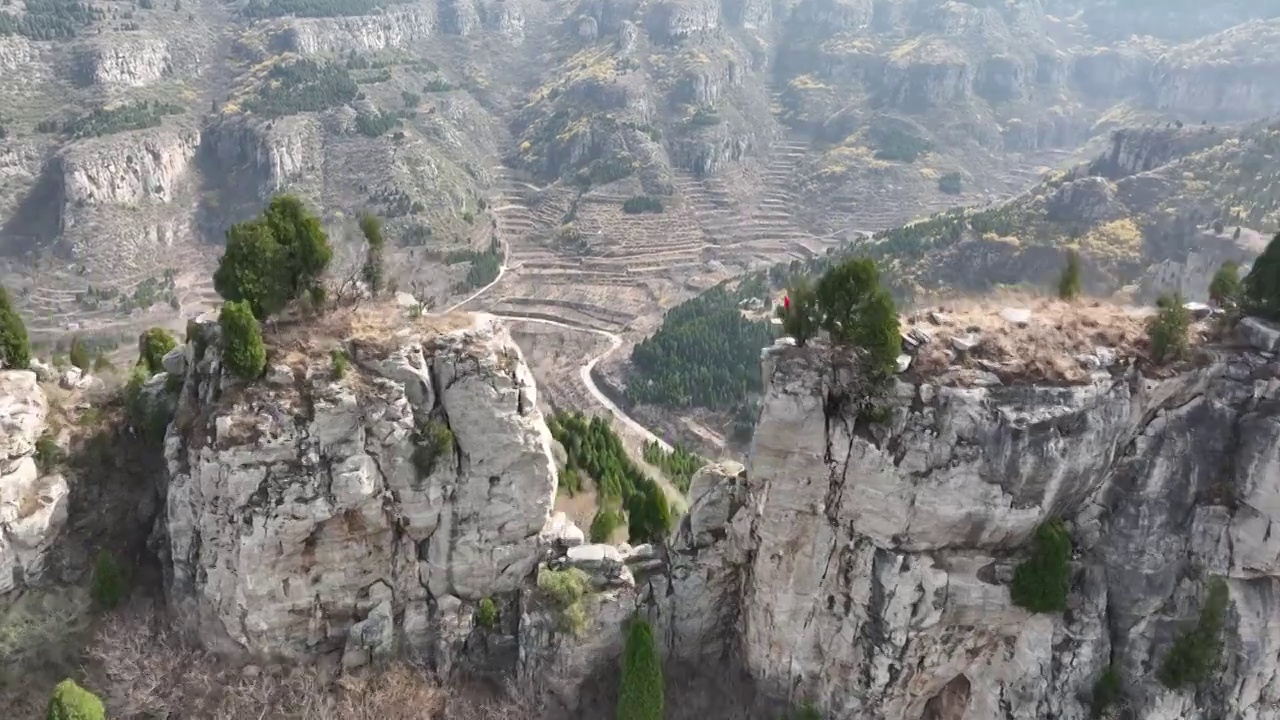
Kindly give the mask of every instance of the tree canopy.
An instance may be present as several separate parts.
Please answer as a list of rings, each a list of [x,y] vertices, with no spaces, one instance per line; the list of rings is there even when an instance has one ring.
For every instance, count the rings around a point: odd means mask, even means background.
[[[578,413],[557,413],[547,423],[553,436],[565,449],[568,457],[566,472],[584,472],[596,480],[599,500],[602,507],[621,505],[626,510],[629,538],[634,543],[655,541],[665,537],[672,523],[670,506],[661,487],[631,462],[620,440],[606,421],[598,417],[589,419]]]
[[[1246,308],[1249,313],[1270,319],[1280,319],[1280,231],[1269,243],[1262,254],[1254,262],[1250,272],[1244,280],[1244,293]]]
[[[46,712],[46,720],[105,720],[105,709],[100,699],[92,693],[79,686],[74,680],[66,679],[59,683],[55,688]]]
[[[816,288],[816,298],[824,329],[830,334],[833,343],[856,346],[865,353],[872,370],[888,374],[895,368],[897,358],[901,351],[901,339],[896,307],[888,291],[880,286],[879,273],[873,260],[863,257],[848,259],[832,267],[823,275]]]
[[[249,380],[255,379],[261,375],[265,367],[266,353],[260,325],[246,302],[226,302],[223,307],[218,320],[222,331],[224,348],[224,361],[231,372],[242,379]]]
[[[772,338],[767,322],[745,318],[738,306],[743,298],[721,285],[670,310],[658,331],[634,347],[631,357],[634,374],[628,385],[628,395],[633,402],[685,407],[696,406],[716,410],[732,410],[743,404],[749,393],[761,391],[759,365],[760,349],[771,344]]]
[[[4,288],[0,286],[0,367],[19,368],[26,369],[30,363],[30,345],[25,325],[12,304],[9,294]]]
[[[141,334],[139,341],[139,357],[138,364],[143,366],[153,375],[163,370],[162,358],[177,346],[176,338],[164,328],[153,327]]]
[[[285,305],[315,287],[332,258],[332,251],[326,234],[317,218],[310,214],[298,198],[282,194],[273,199],[260,217],[234,225],[228,230],[226,248],[214,276],[215,289],[225,300],[246,302],[256,318],[263,319],[283,309]]]

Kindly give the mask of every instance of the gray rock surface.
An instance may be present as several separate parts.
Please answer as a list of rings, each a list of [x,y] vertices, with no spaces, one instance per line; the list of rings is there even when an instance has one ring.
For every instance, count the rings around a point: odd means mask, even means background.
[[[1086,387],[938,387],[898,383],[888,427],[868,428],[831,407],[852,381],[816,349],[777,356],[746,471],[753,561],[734,567],[743,579],[738,607],[743,663],[769,693],[794,701],[813,700],[827,715],[875,719],[928,716],[940,704],[956,705],[967,718],[1088,718],[1092,684],[1112,660],[1122,672],[1128,705],[1140,719],[1261,717],[1277,708],[1275,636],[1280,624],[1272,608],[1278,569],[1270,535],[1280,484],[1280,401],[1275,384],[1252,380],[1280,370],[1257,355],[1240,355],[1162,381],[1132,375],[1103,378]],[[1227,577],[1233,608],[1226,636],[1228,657],[1212,697],[1166,690],[1152,675],[1187,620],[1195,618],[1208,576]],[[1068,520],[1078,558],[1067,615],[1032,615],[1012,605],[1006,584],[1030,534],[1052,516]]]
[[[45,430],[48,405],[34,372],[22,370],[0,370],[0,596],[37,582],[45,569],[46,558],[66,524],[69,488],[61,474],[42,475],[36,463],[36,442]]]
[[[171,597],[178,605],[194,610],[208,644],[293,657],[348,646],[351,667],[376,658],[384,633],[379,603],[367,599],[387,587],[392,618],[402,618],[399,631],[426,639],[442,605],[515,591],[533,572],[557,484],[549,434],[538,408],[535,388],[519,350],[495,318],[476,315],[472,327],[435,332],[428,321],[389,330],[376,341],[351,341],[347,349],[354,365],[341,380],[333,380],[327,349],[319,348],[272,369],[263,380],[246,387],[223,376],[214,324],[200,325],[179,406],[165,443],[169,474],[166,522],[172,560]],[[348,645],[348,638],[359,623],[361,638]]]

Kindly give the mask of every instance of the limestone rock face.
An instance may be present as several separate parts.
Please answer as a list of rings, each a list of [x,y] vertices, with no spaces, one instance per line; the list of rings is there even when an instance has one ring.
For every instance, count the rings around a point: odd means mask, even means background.
[[[100,45],[86,51],[80,56],[81,74],[92,84],[128,87],[141,87],[156,81],[171,72],[171,58],[167,42],[159,38],[121,38],[113,40],[109,45]]]
[[[410,322],[373,340],[355,339],[346,344],[353,365],[342,379],[334,379],[328,350],[277,357],[264,379],[245,387],[223,375],[214,323],[200,325],[174,421],[165,440],[169,474],[166,521],[172,565],[171,598],[181,606],[195,610],[206,642],[241,650],[296,656],[345,648],[344,665],[357,666],[389,655],[388,637],[405,638],[411,652],[429,657],[450,652],[426,646],[443,639],[435,629],[444,610],[516,590],[535,569],[540,535],[548,521],[557,483],[550,436],[538,409],[535,387],[518,348],[495,318],[480,315],[465,328],[435,332]]]
[[[1265,116],[1280,110],[1280,90],[1273,80],[1280,71],[1280,19],[1251,21],[1222,32],[1179,47],[1159,58],[1153,70],[1151,83],[1155,106],[1162,111],[1189,114],[1188,120],[1219,119],[1227,120]]]
[[[311,18],[291,20],[284,30],[284,38],[291,48],[303,55],[331,53],[365,52],[399,48],[428,39],[437,28],[437,9],[435,4],[415,4],[411,10],[398,11],[375,15],[329,18]]]
[[[67,518],[68,486],[61,474],[41,475],[35,461],[37,440],[44,431],[48,407],[45,395],[38,385],[35,373],[27,370],[0,370],[0,596],[38,581],[44,569],[46,556],[60,535]]]
[[[186,172],[199,144],[199,136],[193,129],[162,127],[149,130],[88,140],[71,146],[60,159],[64,202],[69,208],[97,204],[117,204],[132,205],[149,201],[168,203],[173,199],[175,187]]]
[[[1130,371],[1095,374],[1093,382],[1079,387],[955,387],[901,383],[893,390],[889,422],[872,427],[835,408],[853,382],[819,349],[793,349],[776,358],[745,475],[749,500],[751,561],[733,566],[743,579],[739,604],[743,662],[769,693],[795,702],[811,699],[826,715],[869,718],[938,717],[939,706],[957,707],[964,717],[1088,718],[1092,683],[1114,661],[1136,718],[1248,718],[1277,703],[1274,595],[1278,561],[1269,532],[1280,489],[1280,400],[1279,365],[1254,354],[1238,354],[1210,362],[1203,368],[1158,380]],[[1233,605],[1226,635],[1227,661],[1213,699],[1168,691],[1153,676],[1179,631],[1195,618],[1207,576],[1226,577]],[[1065,614],[1033,615],[1011,604],[1007,584],[1020,551],[1037,526],[1052,517],[1066,518],[1076,544],[1075,578]]]

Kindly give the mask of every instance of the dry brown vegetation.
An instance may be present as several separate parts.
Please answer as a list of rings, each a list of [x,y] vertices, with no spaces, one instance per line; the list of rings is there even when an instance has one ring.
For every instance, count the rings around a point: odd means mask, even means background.
[[[491,697],[491,693],[441,686],[426,669],[407,664],[398,664],[368,675],[335,677],[320,666],[284,668],[232,665],[187,643],[178,634],[159,628],[155,616],[145,607],[133,607],[103,619],[86,654],[87,686],[101,696],[111,718],[165,717],[189,720],[287,720],[515,720],[537,716],[537,708]]]
[[[967,357],[958,362],[961,367],[993,371],[1006,381],[1076,383],[1088,381],[1089,371],[1077,358],[1104,348],[1110,349],[1121,362],[1144,355],[1148,345],[1146,324],[1155,309],[1120,305],[1099,300],[1062,301],[1055,298],[1010,293],[977,299],[963,299],[916,311],[902,319],[904,332],[917,327],[934,338],[918,351],[911,371],[920,375],[941,373],[954,366],[951,338],[973,336],[981,341]],[[1008,309],[1030,310],[1030,320],[1024,325],[1009,321],[1001,314]],[[1196,323],[1191,329],[1192,343],[1202,339],[1209,327]],[[943,324],[932,322],[931,315],[945,315]]]

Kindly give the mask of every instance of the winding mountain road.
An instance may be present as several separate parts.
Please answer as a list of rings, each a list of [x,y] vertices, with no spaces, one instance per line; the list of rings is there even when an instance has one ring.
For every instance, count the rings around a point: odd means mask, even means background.
[[[608,339],[610,344],[607,350],[590,358],[579,367],[580,380],[591,396],[611,413],[625,427],[645,442],[655,442],[666,451],[673,451],[672,446],[631,417],[615,403],[595,384],[592,373],[597,364],[621,348],[624,339],[616,333],[576,324],[507,312],[491,312],[495,316],[514,321],[538,324],[599,335]],[[509,269],[513,269],[519,265],[508,266],[509,246],[505,240],[499,240],[503,258],[496,278],[476,291],[445,309],[444,313],[455,311],[480,297],[500,283]],[[672,501],[683,507],[685,500],[682,493],[671,484],[664,474],[654,468],[653,472]],[[519,206],[504,206],[495,208],[495,212],[514,207]],[[647,468],[642,457],[632,459]]]
[[[622,346],[623,340],[619,335],[603,330],[573,324],[516,314],[497,312],[495,316],[517,321],[541,324],[577,331],[592,333],[608,338],[610,342],[609,349],[591,358],[579,368],[580,379],[593,398],[617,417],[619,421],[649,442],[655,442],[669,452],[674,448],[628,415],[600,390],[594,382],[591,373],[599,362],[618,350]]]

